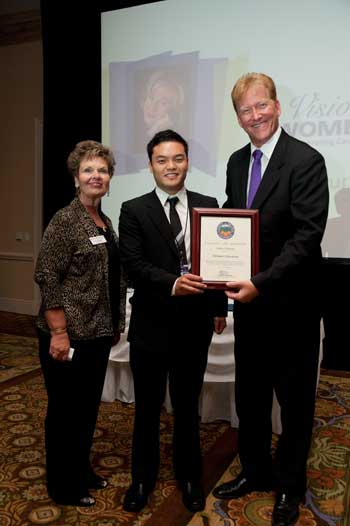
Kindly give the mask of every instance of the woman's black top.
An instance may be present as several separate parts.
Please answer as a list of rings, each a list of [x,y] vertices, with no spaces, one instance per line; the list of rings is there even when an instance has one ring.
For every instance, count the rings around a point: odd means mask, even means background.
[[[120,286],[120,258],[118,245],[113,238],[110,231],[107,227],[97,227],[100,234],[104,236],[107,242],[106,245],[108,253],[108,275],[109,287],[110,305],[113,323],[114,330],[117,331],[119,323],[120,314],[119,309],[120,300],[119,296]]]

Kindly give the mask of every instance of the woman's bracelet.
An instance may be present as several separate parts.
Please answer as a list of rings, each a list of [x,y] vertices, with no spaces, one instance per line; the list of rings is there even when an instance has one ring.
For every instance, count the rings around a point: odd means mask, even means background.
[[[57,335],[62,334],[67,332],[67,327],[58,327],[50,330],[52,336],[53,335]]]

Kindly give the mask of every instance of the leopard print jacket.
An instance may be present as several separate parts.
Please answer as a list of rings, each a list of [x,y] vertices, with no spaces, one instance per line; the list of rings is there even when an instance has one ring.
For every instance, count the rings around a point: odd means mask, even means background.
[[[54,216],[45,231],[35,269],[35,280],[40,288],[42,300],[37,323],[38,327],[45,331],[49,330],[45,319],[44,312],[49,309],[58,308],[64,308],[68,333],[71,339],[93,339],[99,337],[113,335],[113,327],[109,297],[108,268],[108,252],[105,244],[93,245],[89,238],[99,235],[97,227],[78,198],[75,198],[68,206],[58,211]],[[120,290],[115,292],[120,297],[120,308],[119,331],[123,332],[125,323],[126,280],[125,275],[121,269]],[[107,216],[101,214],[117,243],[118,241],[111,222]],[[116,327],[119,320],[114,320]]]

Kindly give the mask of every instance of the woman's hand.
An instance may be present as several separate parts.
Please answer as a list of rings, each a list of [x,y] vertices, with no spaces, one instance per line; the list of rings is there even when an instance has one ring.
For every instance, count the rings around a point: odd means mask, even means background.
[[[53,359],[60,361],[64,361],[68,360],[68,355],[70,347],[70,342],[69,337],[67,332],[60,334],[53,334],[51,337],[50,348],[49,353]]]
[[[60,361],[68,360],[68,355],[70,347],[70,340],[67,331],[67,324],[63,308],[53,308],[45,311],[45,317],[51,333],[51,337],[49,354],[51,355],[53,359]]]

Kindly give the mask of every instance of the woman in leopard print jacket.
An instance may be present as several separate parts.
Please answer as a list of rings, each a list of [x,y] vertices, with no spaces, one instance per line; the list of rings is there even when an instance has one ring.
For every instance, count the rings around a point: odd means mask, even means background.
[[[120,265],[118,241],[110,219],[100,211],[101,198],[107,193],[114,170],[115,161],[111,150],[96,141],[84,141],[77,144],[68,158],[68,167],[73,176],[77,190],[77,197],[67,206],[56,213],[45,231],[35,270],[35,279],[41,290],[42,302],[38,318],[39,352],[48,398],[45,428],[47,486],[49,495],[56,503],[84,506],[91,506],[96,502],[88,490],[105,488],[109,482],[94,472],[90,462],[90,453],[111,345],[118,341],[120,332],[124,329],[126,284]]]

